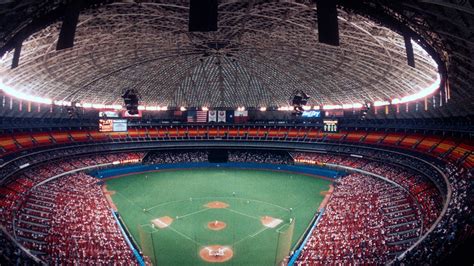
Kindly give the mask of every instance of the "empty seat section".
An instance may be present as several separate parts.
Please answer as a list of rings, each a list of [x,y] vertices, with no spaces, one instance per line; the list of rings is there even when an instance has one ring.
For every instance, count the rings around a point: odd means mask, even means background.
[[[104,132],[93,131],[89,131],[89,135],[91,136],[93,140],[104,140],[108,139],[108,134]]]
[[[472,154],[468,156],[464,162],[464,166],[468,168],[474,168],[474,154]]]
[[[132,138],[137,138],[139,137],[139,133],[137,129],[135,128],[128,128],[128,136]]]
[[[367,134],[367,132],[365,131],[351,131],[353,132],[349,132],[346,137],[345,140],[351,142],[360,142],[362,138],[366,136]]]
[[[384,132],[372,132],[368,133],[364,140],[365,143],[373,144],[377,144],[378,143],[385,137],[386,133]]]
[[[298,131],[298,129],[290,128],[291,129],[287,130],[287,138],[290,139],[298,138],[299,129]]]
[[[141,138],[148,138],[147,130],[146,128],[142,129],[144,128],[139,128],[141,129],[137,129],[138,137]]]
[[[325,139],[334,141],[338,141],[342,139],[345,135],[345,133],[340,132],[338,133],[325,133],[326,138]]]
[[[89,135],[87,131],[71,131],[70,134],[74,141],[80,142],[84,141],[88,141],[89,139]]]
[[[446,139],[444,140],[436,146],[436,148],[432,151],[433,153],[438,155],[443,154],[450,150],[451,149],[456,146],[456,144],[453,140],[449,139]]]
[[[171,127],[167,129],[168,135],[170,137],[177,137],[179,136],[178,131],[179,130],[175,127]]]
[[[181,138],[186,138],[187,134],[188,131],[186,127],[178,127],[177,130],[177,136]]]
[[[149,130],[148,128],[148,135],[152,138],[158,138],[160,136],[159,133],[158,129],[154,128],[150,128]]]
[[[5,151],[9,152],[17,150],[17,147],[13,138],[9,136],[1,136],[0,139],[0,145]]]
[[[159,128],[158,131],[158,136],[161,138],[167,138],[169,137],[168,130],[167,128]]]
[[[250,128],[248,131],[248,137],[258,137],[258,128]]]
[[[224,137],[226,136],[228,129],[227,131],[227,127],[219,127],[218,130],[218,136],[220,137]]]
[[[264,127],[259,127],[258,129],[257,136],[261,138],[263,138],[267,135],[268,131],[268,129]]]
[[[268,131],[268,135],[267,133],[268,138],[276,138],[280,137],[279,133],[280,133],[278,128],[269,128]]]
[[[109,135],[112,139],[117,139],[115,140],[122,139],[126,139],[128,137],[128,133],[126,132],[110,132]]]
[[[44,132],[39,132],[41,133],[33,133],[32,136],[39,145],[48,145],[52,143],[51,140],[50,136],[49,134]]]
[[[228,132],[228,136],[231,137],[237,137],[239,136],[239,132],[237,128],[229,128]]]
[[[455,148],[449,155],[449,158],[455,161],[456,160],[460,159],[467,154],[472,152],[473,151],[473,147],[466,144],[461,144]]]
[[[307,132],[306,137],[310,139],[320,139],[324,136],[323,135],[321,131],[317,129],[312,128],[306,131]],[[301,131],[300,132],[301,134]]]
[[[441,139],[440,137],[425,137],[417,146],[417,150],[424,152],[427,152],[436,145],[440,143]]]
[[[412,135],[408,135],[400,142],[400,146],[407,148],[411,148],[423,138],[423,136],[418,134],[414,134]]]
[[[192,127],[188,127],[188,137],[197,137],[199,132],[197,128]]]
[[[24,134],[20,133],[14,135],[14,138],[19,145],[24,148],[29,148],[34,146],[35,145],[32,138],[31,138],[30,134]]]
[[[383,140],[381,144],[385,145],[389,145],[393,146],[398,144],[397,143],[406,135],[403,133],[389,133]]]
[[[211,137],[217,137],[218,135],[218,129],[215,127],[212,127],[208,128],[208,136]]]
[[[71,141],[70,138],[69,133],[67,132],[51,132],[51,135],[57,143],[66,143]]]

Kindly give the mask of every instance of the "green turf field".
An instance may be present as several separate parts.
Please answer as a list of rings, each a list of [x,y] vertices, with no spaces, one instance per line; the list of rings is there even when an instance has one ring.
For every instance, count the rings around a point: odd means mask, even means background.
[[[292,173],[258,170],[222,169],[194,169],[188,170],[164,171],[132,175],[106,180],[107,190],[116,192],[111,196],[122,218],[135,240],[141,247],[143,252],[151,257],[153,262],[160,265],[209,265],[199,254],[202,249],[211,245],[220,245],[233,251],[233,258],[218,265],[274,265],[287,254],[288,250],[294,246],[307,228],[324,197],[319,192],[329,190],[330,181],[309,176]],[[166,216],[174,219],[169,226],[162,228],[152,225],[152,220]],[[225,223],[226,227],[218,232],[208,229],[208,223],[218,220]],[[204,205],[216,201],[228,204],[227,208],[209,208]],[[264,215],[277,219],[273,225],[263,226],[261,219]]]

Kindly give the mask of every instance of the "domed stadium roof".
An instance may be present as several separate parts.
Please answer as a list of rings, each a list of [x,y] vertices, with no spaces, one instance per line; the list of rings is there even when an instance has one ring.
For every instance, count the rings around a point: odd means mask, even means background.
[[[23,42],[19,67],[11,69],[12,49],[1,60],[0,78],[3,84],[23,93],[50,99],[100,104],[122,104],[121,93],[126,88],[138,89],[141,97],[141,104],[157,106],[194,106],[233,107],[286,106],[294,90],[302,90],[311,96],[309,105],[339,105],[399,99],[438,87],[439,79],[437,64],[420,46],[414,44],[416,68],[408,67],[403,36],[376,21],[344,7],[338,10],[340,47],[318,43],[316,7],[311,1],[219,1],[218,32],[188,32],[189,1],[136,1],[108,2],[99,6],[89,6],[81,11],[73,48],[55,51],[61,23],[57,21],[35,32]],[[473,83],[457,88],[470,80],[470,68],[454,72],[450,67],[449,78],[453,96],[469,95]],[[433,45],[448,64],[452,64],[458,54],[448,54],[447,45],[439,36],[420,28],[419,33]],[[26,11],[19,5],[15,7],[19,13],[34,10],[40,14],[48,14],[64,5],[62,0],[41,4],[37,1],[30,0],[30,10]],[[406,9],[397,10],[385,1],[375,1],[396,19],[405,20],[404,10],[415,7],[422,13],[423,3],[416,6],[406,1]],[[3,35],[4,45],[22,26],[5,23]],[[441,9],[442,5],[427,3],[428,6],[436,5],[435,9]],[[468,54],[462,56],[469,60]],[[466,45],[472,48],[472,42]]]

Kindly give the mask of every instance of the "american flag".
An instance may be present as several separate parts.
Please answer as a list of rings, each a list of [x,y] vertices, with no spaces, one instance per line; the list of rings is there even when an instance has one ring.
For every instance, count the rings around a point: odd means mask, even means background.
[[[187,121],[188,123],[195,122],[196,122],[195,119],[196,121],[195,117],[196,119],[196,112],[191,110],[187,111]]]
[[[207,111],[197,111],[196,122],[201,123],[206,123],[207,121]]]

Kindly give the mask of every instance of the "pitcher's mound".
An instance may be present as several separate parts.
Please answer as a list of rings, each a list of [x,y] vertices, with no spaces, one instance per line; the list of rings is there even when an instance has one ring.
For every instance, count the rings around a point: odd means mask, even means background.
[[[208,208],[228,208],[229,206],[229,204],[223,202],[217,201],[214,201],[210,202],[205,205],[204,206]]]
[[[283,222],[283,220],[271,217],[272,216],[264,216],[260,218],[261,222],[265,227],[274,228],[278,226],[279,224]]]
[[[214,245],[210,245],[212,246],[207,246],[201,249],[199,253],[200,257],[205,261],[207,262],[216,263],[225,262],[229,260],[233,257],[233,252],[231,248],[226,246]]]
[[[227,224],[225,222],[219,221],[215,220],[217,221],[212,221],[208,223],[208,228],[211,230],[218,231],[223,229],[226,228]]]
[[[173,218],[172,218],[168,216],[164,216],[153,220],[152,221],[153,224],[161,229],[161,228],[165,228],[169,226],[173,221]]]

